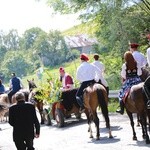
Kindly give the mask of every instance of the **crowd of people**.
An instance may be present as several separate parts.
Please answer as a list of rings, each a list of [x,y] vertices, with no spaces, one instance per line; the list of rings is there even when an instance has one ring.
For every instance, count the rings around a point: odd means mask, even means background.
[[[12,73],[12,77],[10,80],[8,95],[9,101],[11,104],[11,99],[14,94],[16,98],[17,103],[13,105],[9,108],[9,122],[12,127],[13,125],[13,139],[18,150],[25,150],[26,148],[30,149],[34,149],[33,145],[33,141],[34,137],[38,138],[40,134],[40,127],[39,122],[36,115],[34,106],[30,103],[26,103],[24,95],[19,90],[24,87],[19,77],[17,77],[15,73]],[[150,48],[147,49],[147,58],[138,50],[139,44],[135,43],[130,43],[130,49],[124,53],[124,62],[121,69],[122,86],[118,96],[120,105],[120,109],[116,110],[117,113],[124,114],[124,99],[126,94],[132,86],[142,82],[140,77],[142,74],[142,67],[149,66],[150,68]],[[83,93],[85,88],[95,83],[102,84],[105,88],[109,95],[109,87],[107,82],[105,78],[104,79],[105,65],[99,60],[100,56],[98,54],[94,54],[92,63],[89,62],[89,57],[83,52],[80,56],[81,63],[78,67],[76,71],[76,79],[81,83],[76,94],[76,99],[80,107],[80,113],[84,112],[85,108],[84,109]],[[59,68],[60,80],[62,86],[61,90],[64,91],[73,89],[75,87],[73,77],[65,71],[66,70],[62,67]],[[147,108],[150,109],[150,77],[148,77],[144,84],[144,90],[148,100],[147,104]],[[6,92],[5,86],[3,84],[1,79],[0,82],[0,95]],[[150,45],[150,33],[147,37]]]

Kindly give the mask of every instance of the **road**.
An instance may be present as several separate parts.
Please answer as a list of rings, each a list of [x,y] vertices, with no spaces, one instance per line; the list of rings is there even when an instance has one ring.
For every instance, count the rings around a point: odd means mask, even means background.
[[[144,140],[142,138],[142,134],[141,127],[135,127],[137,135],[138,140],[133,142],[132,137],[132,131],[131,129],[129,120],[127,115],[122,115],[114,113],[110,114],[110,119],[111,123],[112,133],[114,137],[113,139],[109,139],[108,136],[107,130],[105,127],[105,123],[102,115],[99,112],[100,124],[100,140],[96,141],[95,139],[90,139],[87,130],[88,127],[84,114],[82,114],[82,120],[78,120],[74,118],[66,120],[66,122],[65,127],[61,128],[57,128],[55,121],[54,120],[52,126],[48,126],[42,125],[41,128],[41,133],[40,138],[34,140],[34,142],[35,150],[89,150],[99,150],[97,149],[104,150],[141,150],[141,148],[144,150],[149,150],[150,148],[150,144],[146,145]],[[0,150],[16,150],[15,146],[12,140],[12,127],[7,123],[0,123],[0,129],[1,127],[0,136]],[[93,126],[94,135],[95,137],[95,127],[93,123],[92,128]],[[135,122],[136,124],[136,119]]]

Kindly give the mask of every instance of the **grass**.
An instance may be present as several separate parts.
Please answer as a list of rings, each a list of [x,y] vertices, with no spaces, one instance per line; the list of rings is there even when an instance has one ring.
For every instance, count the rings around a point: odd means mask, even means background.
[[[109,112],[116,112],[117,109],[119,104],[118,99],[109,99],[108,108]]]

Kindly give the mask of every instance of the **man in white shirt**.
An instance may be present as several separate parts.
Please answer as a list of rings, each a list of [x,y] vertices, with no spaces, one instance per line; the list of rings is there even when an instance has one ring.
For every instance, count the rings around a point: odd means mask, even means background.
[[[144,85],[144,89],[147,99],[148,99],[147,104],[147,108],[150,109],[150,77],[148,77],[145,82]],[[150,46],[147,50],[147,59],[148,65],[150,68]],[[148,44],[150,45],[150,33],[146,35],[146,36],[148,40]]]
[[[83,54],[80,55],[81,63],[81,65],[77,68],[77,72],[76,75],[77,79],[81,84],[81,85],[78,90],[76,94],[76,98],[78,103],[80,106],[80,113],[84,112],[83,96],[83,90],[90,85],[95,83],[95,79],[100,76],[100,70],[96,67],[93,65],[89,63],[88,62],[89,59],[87,55],[83,53]]]
[[[95,66],[100,69],[100,76],[99,77],[100,79],[98,83],[102,84],[106,89],[108,95],[109,93],[109,89],[107,81],[105,80],[103,74],[104,76],[105,67],[103,63],[99,61],[99,55],[98,54],[94,54],[94,60],[95,60],[92,64]]]
[[[134,58],[140,65],[142,67],[146,66],[147,64],[147,60],[145,56],[140,52],[139,52],[137,48],[139,47],[139,44],[135,43],[130,43],[130,51],[131,51]]]

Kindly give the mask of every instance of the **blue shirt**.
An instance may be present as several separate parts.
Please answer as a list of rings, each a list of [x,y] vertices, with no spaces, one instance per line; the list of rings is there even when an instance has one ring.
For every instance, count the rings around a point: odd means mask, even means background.
[[[3,93],[5,93],[5,88],[3,84],[1,84],[0,87],[0,94]]]

